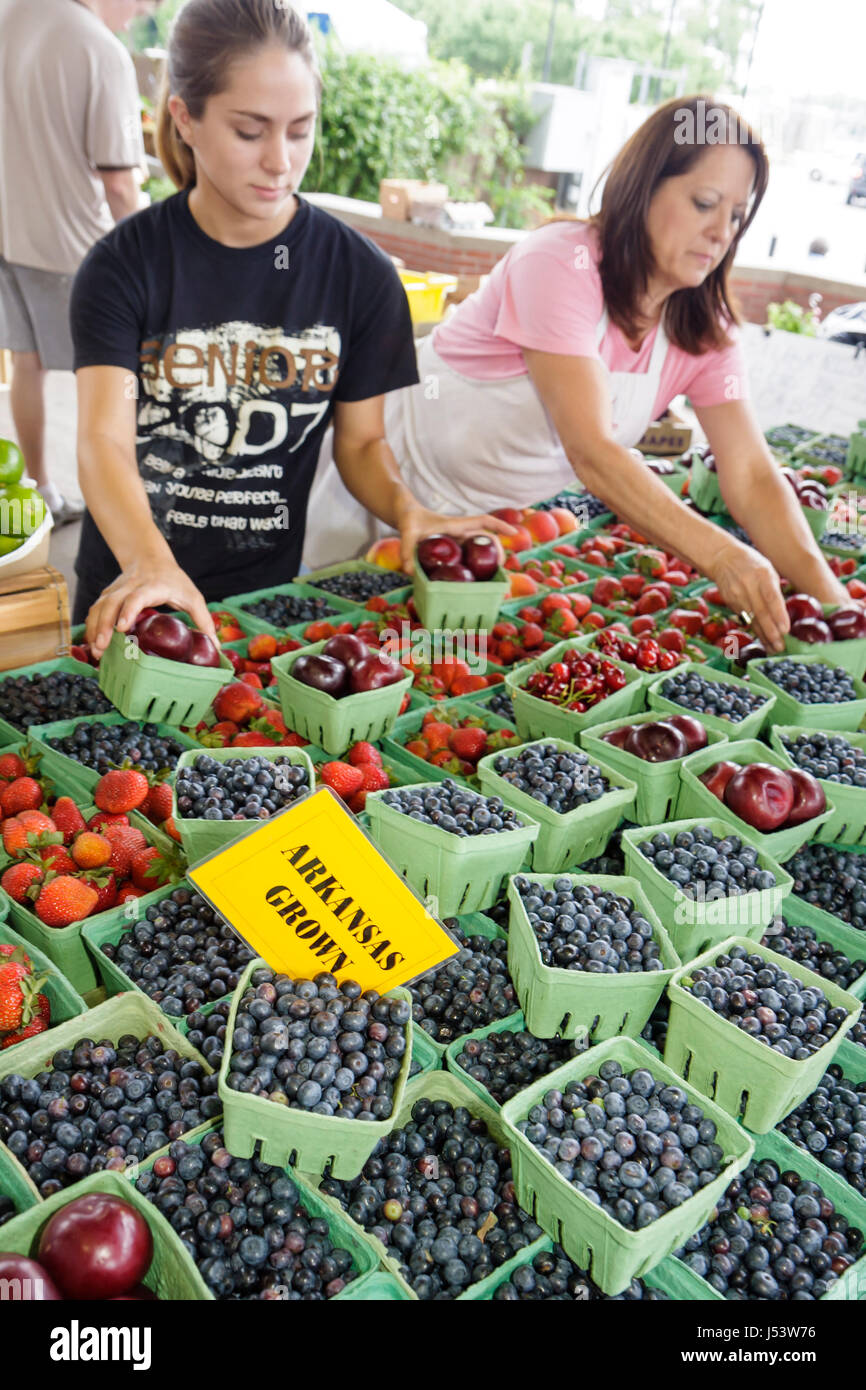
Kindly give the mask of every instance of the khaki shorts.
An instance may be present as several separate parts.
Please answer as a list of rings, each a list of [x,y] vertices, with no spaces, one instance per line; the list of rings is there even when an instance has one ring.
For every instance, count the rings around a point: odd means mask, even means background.
[[[74,353],[69,321],[69,305],[74,276],[10,264],[0,255],[0,347],[16,352],[37,352],[44,369],[72,371],[74,362]]]

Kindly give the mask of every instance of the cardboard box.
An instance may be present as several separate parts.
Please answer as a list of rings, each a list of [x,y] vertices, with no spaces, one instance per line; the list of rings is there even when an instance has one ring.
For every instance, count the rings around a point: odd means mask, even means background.
[[[434,183],[426,183],[422,180],[387,179],[380,181],[379,198],[383,216],[392,220],[401,221],[409,221],[413,196],[423,193],[424,197],[439,198],[441,189],[441,203],[447,199],[448,191],[446,186]]]
[[[659,421],[653,422],[638,442],[637,447],[644,453],[663,457],[676,456],[686,452],[691,447],[693,432],[692,428],[672,411],[668,410]]]
[[[69,603],[67,585],[62,575],[51,566],[4,578],[0,571],[0,670],[6,670],[68,655],[70,643]]]

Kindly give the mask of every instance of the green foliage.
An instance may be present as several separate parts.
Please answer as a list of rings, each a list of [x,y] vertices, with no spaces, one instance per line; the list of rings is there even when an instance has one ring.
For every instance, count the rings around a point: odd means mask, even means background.
[[[817,332],[817,322],[813,313],[799,305],[794,301],[789,299],[781,303],[769,303],[767,309],[767,320],[770,327],[780,330],[815,337]]]
[[[517,86],[473,84],[465,66],[457,62],[437,63],[410,70],[365,54],[347,54],[331,43],[321,46],[324,87],[318,147],[304,185],[308,188],[376,202],[381,178],[419,178],[447,182],[454,196],[487,201],[501,221],[520,226],[532,215],[549,210],[551,191],[525,186],[520,142],[531,128],[534,117],[528,102]]]

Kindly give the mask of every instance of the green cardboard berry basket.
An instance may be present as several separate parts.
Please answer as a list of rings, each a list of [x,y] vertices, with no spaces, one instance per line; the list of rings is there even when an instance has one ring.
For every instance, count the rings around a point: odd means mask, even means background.
[[[68,783],[72,783],[91,800],[93,791],[100,779],[100,774],[76,759],[50,746],[48,741],[53,738],[64,738],[74,733],[81,723],[117,726],[130,722],[121,713],[91,717],[84,721],[80,718],[33,726],[30,732],[35,751],[39,752],[42,758],[42,768],[49,777],[61,776]],[[173,738],[183,749],[196,749],[201,751],[201,745],[175,725],[157,723],[157,727],[160,736]]]
[[[862,1229],[866,1215],[866,1203],[849,1185],[805,1151],[791,1144],[779,1133],[772,1132],[755,1136],[754,1144],[754,1161],[771,1160],[777,1163],[782,1171],[794,1170],[803,1178],[817,1183],[834,1205],[837,1211],[846,1217],[852,1226]],[[866,1257],[861,1257],[839,1278],[819,1301],[825,1302],[862,1300],[866,1286]],[[689,1274],[699,1292],[692,1296],[715,1301],[725,1301],[725,1296],[713,1288],[705,1279],[689,1270],[681,1260],[675,1257],[669,1263]]]
[[[441,1068],[442,1062],[439,1050],[430,1037],[420,1027],[415,1027],[413,1031],[412,1060],[412,1067],[417,1063],[419,1070],[413,1073],[413,1077],[417,1075],[422,1075]]]
[[[594,758],[600,758],[635,784],[637,793],[632,817],[640,824],[657,824],[675,815],[680,789],[680,770],[686,757],[653,764],[604,741],[604,735],[622,727],[657,722],[663,717],[655,710],[591,727],[580,736],[581,746]],[[725,756],[722,747],[729,740],[725,733],[706,729],[708,746],[720,750],[720,756]]]
[[[681,960],[687,962],[709,947],[729,937],[734,930],[750,940],[759,940],[792,889],[793,879],[776,861],[762,851],[758,851],[758,865],[774,873],[777,886],[740,895],[700,902],[688,898],[640,852],[638,845],[659,832],[667,832],[673,838],[681,831],[693,829],[697,824],[709,828],[717,838],[725,837],[733,833],[730,823],[718,817],[701,817],[624,830],[621,839],[625,860],[626,873],[639,881],[657,915],[663,923]]]
[[[13,677],[22,676],[47,675],[57,671],[81,675],[97,682],[97,668],[70,657],[64,657],[0,672],[0,746],[16,743],[28,737],[28,731],[13,724],[1,716],[4,707],[3,696],[3,682]],[[81,715],[79,719],[91,719],[97,716]]]
[[[866,716],[866,683],[855,677],[851,677],[856,699],[835,704],[823,702],[803,705],[772,681],[772,672],[779,661],[792,660],[805,664],[831,664],[814,655],[803,655],[795,658],[787,657],[763,658],[750,662],[749,667],[752,688],[760,687],[768,690],[777,697],[771,722],[775,725],[793,725],[824,730],[857,730]]]
[[[829,819],[819,826],[811,838],[818,843],[842,843],[852,846],[863,846],[866,842],[866,789],[845,785],[826,779],[818,779],[833,810]],[[782,760],[782,766],[794,769],[797,765],[784,746],[783,739],[797,740],[797,736],[814,734],[814,728],[794,725],[774,725],[769,732],[770,744]],[[845,732],[844,736],[853,747],[866,750],[866,733]]]
[[[176,1050],[182,1057],[197,1061],[207,1075],[213,1075],[214,1068],[172,1024],[154,1003],[138,992],[132,992],[104,1002],[75,1017],[0,1054],[0,1078],[13,1073],[30,1079],[51,1068],[51,1061],[56,1052],[75,1046],[83,1038],[116,1042],[127,1033],[140,1038],[158,1036],[166,1049]],[[29,1191],[36,1203],[44,1201],[25,1169],[4,1144],[0,1141],[0,1172],[13,1172],[17,1175],[19,1189]],[[210,1120],[180,1136],[188,1142],[211,1126]],[[155,1158],[168,1151],[166,1146],[149,1157]],[[77,1182],[69,1186],[77,1193],[81,1189]]]
[[[220,605],[220,609],[230,613],[239,620],[250,635],[260,632],[282,637],[287,629],[285,625],[274,624],[247,611],[244,605],[280,595],[290,597],[324,600],[329,608],[339,615],[338,621],[342,621],[344,616],[357,614],[360,605],[345,600],[299,581],[260,589],[231,596]],[[323,620],[329,620],[329,615],[325,614]]]
[[[85,1013],[87,1009],[85,1001],[45,954],[30,943],[5,922],[0,922],[0,944],[22,948],[30,956],[34,975],[47,973],[48,978],[40,991],[48,998],[51,1014],[50,1029]],[[0,1050],[0,1055],[12,1054],[22,1044],[18,1043]]]
[[[664,1057],[666,1065],[688,1078],[690,1084],[755,1133],[766,1133],[810,1095],[834,1058],[841,1042],[861,1013],[862,1002],[798,962],[793,962],[758,942],[733,935],[677,970],[669,983],[670,1012]],[[696,968],[710,965],[719,956],[737,945],[787,971],[794,978],[823,991],[831,1005],[851,1011],[835,1035],[808,1060],[790,1059],[753,1039],[690,994],[684,986]]]
[[[731,685],[754,694],[756,683],[751,683],[724,671],[698,663],[685,663],[653,681],[647,688],[647,705],[652,710],[672,714],[687,714],[695,718],[709,730],[725,734],[729,738],[744,739],[758,737],[771,715],[775,715],[775,689],[767,694],[765,703],[737,722],[697,710],[669,699],[662,694],[662,684],[676,674],[696,672],[709,681],[725,685]],[[764,687],[756,693],[764,695]],[[754,663],[750,663],[750,670],[754,670]]]
[[[180,836],[184,851],[190,864],[194,864],[226,846],[261,823],[259,819],[216,821],[199,818],[183,818],[178,809],[176,785],[172,794],[172,814]],[[185,752],[178,761],[177,771],[192,766],[198,757],[211,757],[221,763],[246,760],[253,757],[263,757],[270,763],[284,757],[290,764],[302,766],[306,770],[310,793],[315,787],[315,776],[312,761],[302,748],[289,746],[225,748],[204,749],[199,746]]]
[[[479,912],[472,912],[459,917],[459,926],[466,937],[483,936],[493,940],[507,940],[507,934],[490,918]],[[433,1038],[420,1024],[416,1024],[414,1030],[414,1040],[423,1040],[424,1044],[435,1052],[440,1068],[446,1066],[446,1055],[451,1042],[442,1043]],[[506,1018],[496,1022],[503,1022],[514,1019],[518,1014],[519,1006],[515,998],[513,1010]],[[465,1033],[452,1041],[460,1045],[470,1034]]]
[[[501,1112],[512,1154],[517,1200],[579,1267],[586,1270],[604,1293],[615,1295],[663,1260],[704,1224],[733,1177],[747,1165],[755,1145],[749,1134],[634,1039],[619,1036],[597,1045],[538,1081],[506,1103]],[[625,1071],[644,1067],[658,1079],[679,1087],[717,1124],[718,1140],[725,1154],[723,1171],[708,1185],[640,1231],[628,1230],[570,1184],[516,1127],[550,1088],[564,1089],[568,1082],[596,1073],[606,1059],[618,1060]]]
[[[161,902],[177,889],[187,889],[197,894],[197,888],[186,878],[177,883],[156,891],[141,899],[131,900],[136,908],[139,903],[144,905],[133,917],[122,905],[85,921],[82,930],[82,937],[94,961],[102,984],[108,997],[129,991],[136,991],[150,998],[138,983],[132,980],[117,963],[106,955],[103,948],[106,944],[117,945],[146,914],[148,908]],[[196,1011],[206,1015],[234,991],[229,991],[227,995],[198,1004]],[[186,1020],[162,1010],[175,1026],[182,1030]]]
[[[512,700],[517,728],[521,739],[527,741],[539,738],[557,737],[574,743],[584,729],[607,720],[636,713],[644,708],[645,687],[642,674],[634,667],[615,659],[610,663],[623,671],[626,677],[626,684],[621,690],[614,692],[584,713],[564,709],[531,694],[524,688],[529,676],[561,659],[564,653],[573,648],[584,650],[580,645],[584,638],[558,643],[539,658],[522,664],[506,675],[505,685]]]
[[[196,666],[142,653],[129,637],[115,629],[99,663],[98,674],[100,689],[126,718],[178,726],[193,726],[205,715],[218,691],[234,678],[234,670],[228,658],[221,651],[219,668]]]
[[[268,964],[257,956],[245,969],[235,993],[228,1021],[225,1047],[219,1073],[219,1095],[223,1105],[225,1143],[230,1152],[239,1157],[250,1158],[261,1141],[261,1159],[282,1166],[289,1164],[308,1174],[320,1174],[330,1165],[334,1178],[354,1177],[360,1172],[379,1140],[391,1132],[404,1093],[412,1058],[413,1028],[411,1018],[407,1026],[407,1046],[394,1091],[392,1116],[388,1119],[364,1122],[353,1118],[322,1115],[274,1102],[264,1097],[236,1091],[227,1085],[232,1049],[232,1039],[239,1005],[252,973]],[[405,989],[389,990],[389,997],[406,1000],[411,1005],[411,997]]]
[[[681,786],[676,815],[681,818],[715,816],[729,822],[739,836],[783,864],[807,842],[815,838],[835,813],[835,807],[828,797],[825,812],[798,825],[769,832],[761,832],[741,818],[723,801],[712,793],[699,779],[700,775],[720,760],[715,748],[697,750],[683,761],[680,772]],[[777,752],[755,738],[730,742],[723,750],[723,759],[744,766],[763,763],[785,770],[790,764]]]
[[[378,575],[390,573],[385,568],[363,559],[356,559],[337,563],[310,571],[296,577],[296,583],[306,588],[314,588],[325,598],[337,597],[328,590],[319,588],[319,581],[347,573],[366,573]],[[382,596],[390,602],[397,601],[396,594],[409,593],[411,579],[407,579],[402,572],[394,571],[394,583],[391,589],[382,591]],[[362,607],[366,600],[362,598],[342,600]]]
[[[402,679],[382,688],[338,698],[310,687],[295,679],[290,673],[299,655],[320,654],[326,643],[322,642],[272,659],[272,670],[276,677],[282,714],[287,727],[337,757],[358,740],[375,742],[389,732],[398,718],[404,697],[411,690],[413,675],[408,670]]]
[[[478,773],[482,794],[497,795],[519,812],[528,814],[540,823],[539,834],[531,849],[530,866],[539,873],[554,873],[594,857],[602,851],[612,833],[625,818],[630,818],[636,795],[636,785],[605,761],[593,757],[593,761],[610,784],[610,790],[597,800],[564,813],[558,813],[528,794],[514,787],[494,770],[494,763],[501,755],[511,759],[532,746],[554,745],[561,752],[579,752],[574,744],[558,739],[544,739],[532,744],[524,744],[485,756],[478,762]]]
[[[438,917],[466,914],[494,904],[498,898],[503,878],[519,869],[529,857],[530,847],[539,834],[539,823],[524,813],[519,813],[520,828],[491,835],[457,836],[436,826],[414,820],[382,802],[385,792],[368,793],[366,804],[372,838],[392,866],[422,898],[436,897]],[[418,790],[437,789],[439,782],[418,783]]]
[[[841,666],[853,677],[862,679],[866,670],[866,638],[841,640],[831,642],[809,643],[788,634],[784,640],[785,654],[792,656],[814,655],[831,666]],[[837,610],[841,605],[822,605],[825,616]]]
[[[636,877],[582,874],[532,874],[532,879],[549,889],[559,877],[567,877],[574,885],[585,885],[613,891],[631,899],[635,907],[650,921],[664,968],[658,971],[598,974],[546,966],[542,962],[538,943],[513,880],[508,885],[509,904],[508,965],[529,1030],[537,1037],[575,1037],[585,1030],[594,1044],[618,1035],[639,1036],[675,971],[682,963],[668,934]]]
[[[866,1217],[866,1194],[860,1193],[849,1183],[844,1170],[835,1170],[824,1164],[822,1156],[826,1149],[820,1154],[813,1154],[804,1145],[792,1139],[778,1128],[773,1131],[774,1136],[791,1152],[791,1158],[806,1153],[818,1163],[821,1171],[831,1174],[851,1192],[855,1194],[861,1204],[862,1216],[861,1221],[857,1223],[861,1228]],[[844,1079],[853,1086],[866,1080],[866,1049],[844,1040],[833,1060],[842,1071]],[[787,1162],[788,1167],[795,1166]]]
[[[416,710],[411,710],[398,718],[382,742],[383,751],[400,764],[417,774],[421,781],[440,781],[451,775],[458,783],[468,780],[459,774],[449,773],[407,750],[404,744],[421,731],[424,713],[430,707],[426,705]],[[512,734],[515,725],[485,710],[476,708],[477,702],[472,696],[437,703],[436,710],[442,714],[454,713],[461,717],[477,715],[482,718],[487,730],[506,730]],[[460,703],[465,698],[469,703]]]
[[[12,926],[28,942],[42,951],[80,994],[84,995],[99,985],[91,956],[86,947],[82,934],[85,923],[92,925],[97,924],[114,909],[108,909],[65,927],[51,927],[42,922],[35,912],[14,901],[10,903],[10,918]],[[161,848],[170,842],[143,818],[131,813],[130,824],[141,830],[149,844]],[[173,885],[169,884],[133,900],[138,911],[144,910],[151,902],[165,896]],[[85,821],[97,812],[96,806],[81,807]]]
[[[688,497],[701,512],[710,514],[727,512],[727,507],[723,499],[717,473],[707,468],[702,458],[696,452],[692,457]]]
[[[121,1199],[136,1209],[148,1224],[153,1240],[153,1258],[142,1282],[162,1301],[186,1301],[206,1299],[210,1296],[192,1258],[166,1218],[121,1175],[112,1171],[102,1171],[80,1180],[72,1189],[67,1188],[29,1208],[0,1229],[0,1246],[7,1252],[14,1252],[36,1259],[40,1235],[49,1218],[74,1200],[97,1193]]]
[[[10,1199],[17,1215],[40,1204],[42,1200],[36,1188],[25,1171],[4,1145],[0,1142],[0,1194]],[[0,1250],[5,1250],[3,1235],[12,1218],[8,1216],[6,1222],[0,1225]]]
[[[852,963],[864,962],[864,972],[847,987],[849,993],[860,999],[866,999],[866,934],[817,907],[791,895],[785,902],[785,921],[792,926],[807,926],[813,929],[817,940],[829,943],[836,950],[843,952]],[[772,948],[774,932],[772,926],[764,934],[764,942]]]
[[[642,1276],[643,1283],[649,1288],[661,1291],[674,1301],[691,1301],[707,1297],[691,1282],[696,1277],[672,1258],[668,1258]],[[501,1268],[477,1283],[464,1296],[467,1301],[494,1301],[497,1289],[510,1279],[515,1269],[531,1264],[537,1255],[554,1249],[554,1242],[545,1235],[522,1251],[517,1265],[505,1273]],[[576,1296],[573,1301],[589,1303],[589,1299]]]
[[[477,1029],[456,1039],[448,1045],[445,1054],[445,1065],[448,1071],[454,1074],[465,1086],[476,1094],[489,1106],[499,1111],[501,1107],[483,1083],[472,1078],[458,1062],[467,1041],[472,1040],[481,1040],[495,1033],[531,1031],[528,1027],[523,1012],[518,1012]],[[573,1041],[582,1041],[586,1035],[586,1029],[579,1028]]]
[[[356,1299],[376,1295],[363,1293],[359,1287],[368,1279],[375,1279],[379,1261],[371,1242],[341,1210],[326,1202],[322,1194],[298,1170],[292,1169],[286,1172],[298,1189],[300,1203],[312,1217],[325,1219],[329,1228],[329,1234],[335,1246],[347,1250],[352,1257],[359,1275],[341,1292],[328,1301]],[[129,1171],[124,1179],[126,1187],[132,1187],[138,1199],[151,1210],[156,1210],[149,1198],[139,1193],[133,1186],[138,1175],[152,1169],[156,1155],[148,1158]],[[224,1126],[217,1120],[185,1137],[185,1142],[193,1147],[199,1147],[206,1136],[220,1131]],[[216,1301],[184,1246],[184,1253],[193,1265],[202,1290],[197,1296],[207,1301]]]
[[[485,1102],[460,1079],[449,1071],[439,1070],[412,1079],[407,1086],[395,1119],[395,1129],[406,1127],[412,1117],[412,1111],[418,1100],[445,1101],[454,1107],[464,1107],[476,1118],[483,1120],[491,1137],[504,1147],[512,1149],[512,1141],[502,1121],[501,1112]],[[366,1239],[375,1250],[381,1267],[393,1277],[401,1288],[404,1297],[412,1301],[421,1301],[403,1276],[400,1263],[376,1236],[364,1231]],[[504,1261],[499,1269],[506,1277],[524,1261],[524,1250]],[[354,1225],[337,1198],[321,1192],[322,1202],[341,1213]],[[470,1300],[474,1288],[481,1287],[482,1280],[476,1285],[471,1285],[461,1293],[455,1301]],[[537,1239],[525,1248],[534,1252],[541,1248]]]
[[[413,595],[415,606],[422,624],[429,629],[475,629],[484,630],[494,627],[501,606],[510,594],[510,577],[501,566],[492,580],[461,583],[431,581],[416,559],[413,578]]]

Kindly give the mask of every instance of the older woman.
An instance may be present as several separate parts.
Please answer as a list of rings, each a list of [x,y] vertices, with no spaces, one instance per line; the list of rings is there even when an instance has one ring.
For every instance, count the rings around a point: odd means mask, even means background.
[[[432,510],[454,514],[536,501],[577,480],[653,541],[682,556],[714,580],[733,609],[748,614],[765,644],[778,649],[788,626],[778,575],[827,603],[849,600],[828,568],[791,491],[780,474],[751,412],[728,279],[740,237],[754,217],[768,183],[768,163],[762,144],[731,108],[696,97],[672,100],[655,111],[622,148],[608,173],[599,212],[587,222],[559,220],[530,233],[496,267],[485,284],[419,347],[420,383],[387,397],[386,432],[408,486]],[[687,392],[715,455],[722,494],[733,517],[748,530],[756,549],[742,543],[686,506],[629,451],[675,396]],[[325,444],[309,510],[307,562],[322,564],[377,534],[370,526],[352,527],[353,510],[328,461]]]

